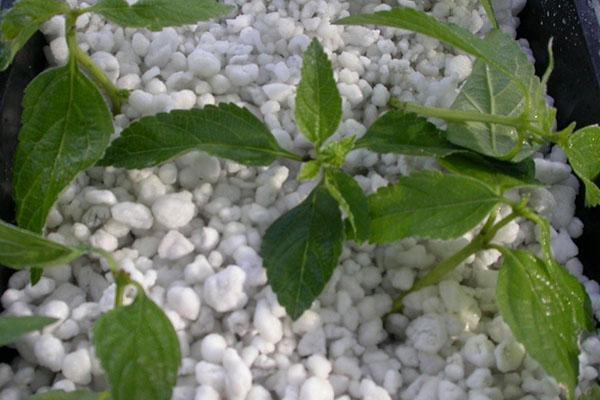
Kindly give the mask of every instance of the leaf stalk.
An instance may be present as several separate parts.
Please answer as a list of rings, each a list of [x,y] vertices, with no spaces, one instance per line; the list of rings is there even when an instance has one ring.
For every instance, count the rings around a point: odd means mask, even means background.
[[[530,221],[535,223],[539,227],[540,231],[540,243],[542,247],[543,256],[546,261],[551,262],[553,259],[552,244],[550,226],[547,220],[537,214],[531,210],[524,207],[524,208],[516,210],[522,217]]]
[[[111,272],[114,278],[116,286],[115,303],[115,308],[121,307],[123,304],[125,292],[127,285],[134,283],[130,277],[126,272],[122,270],[117,262],[110,252],[97,248],[93,248],[89,251],[101,257],[106,261]]]
[[[466,246],[449,258],[443,261],[427,274],[416,282],[410,290],[403,294],[394,301],[392,309],[389,314],[397,313],[401,311],[403,307],[403,301],[408,295],[427,287],[440,282],[446,276],[457,268],[468,258],[472,255],[486,249],[495,248],[492,242],[495,237],[500,230],[514,220],[522,216],[520,212],[514,212],[495,224],[492,223],[496,220],[497,210],[495,210],[490,216],[479,234]]]
[[[73,72],[78,63],[88,71],[96,82],[102,87],[112,104],[114,114],[119,114],[121,111],[122,101],[127,99],[129,95],[129,91],[120,89],[114,85],[106,75],[78,45],[76,37],[76,22],[78,17],[88,11],[78,9],[75,9],[66,14],[65,24],[67,45],[69,50],[69,66]]]
[[[399,313],[403,307],[403,302],[406,297],[411,294],[429,286],[438,283],[447,275],[456,269],[467,258],[483,249],[483,237],[479,236],[466,246],[449,258],[440,263],[426,275],[415,283],[411,289],[403,294],[394,301],[392,309],[389,314]]]
[[[102,87],[112,104],[114,114],[120,114],[123,101],[128,99],[129,95],[129,91],[117,88],[106,75],[93,61],[90,57],[75,44],[76,47],[73,49],[77,62],[87,70],[98,84]]]
[[[501,125],[510,126],[517,128],[521,128],[524,120],[520,117],[513,117],[469,111],[439,108],[423,106],[415,103],[410,103],[402,102],[397,99],[390,99],[390,106],[402,111],[415,113],[427,117],[438,118],[446,121],[462,123],[467,122],[476,122],[489,123]]]

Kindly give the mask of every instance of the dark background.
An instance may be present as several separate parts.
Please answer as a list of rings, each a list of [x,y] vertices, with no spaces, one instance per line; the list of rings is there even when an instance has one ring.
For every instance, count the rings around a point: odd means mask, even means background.
[[[526,7],[520,15],[522,23],[518,32],[520,37],[528,39],[536,59],[536,70],[542,75],[548,62],[547,45],[549,38],[554,38],[554,50],[556,61],[555,71],[549,83],[549,93],[555,100],[558,111],[559,127],[564,127],[574,120],[580,127],[600,122],[600,0],[529,0]],[[0,219],[13,222],[14,216],[14,204],[11,197],[11,168],[13,155],[16,147],[20,120],[22,95],[27,84],[47,66],[42,48],[45,44],[43,37],[38,33],[19,54],[11,68],[0,75]],[[581,194],[578,198],[578,215],[585,224],[585,235],[576,241],[580,251],[580,259],[584,265],[587,276],[600,282],[600,264],[597,260],[598,249],[593,246],[600,246],[600,207],[585,210]],[[0,267],[0,294],[4,291],[9,271]],[[11,350],[0,349],[0,360],[7,360],[14,354]],[[7,9],[15,0],[0,0],[0,9]]]
[[[554,41],[555,69],[549,83],[548,93],[554,98],[558,113],[559,129],[574,121],[581,127],[599,123],[600,119],[600,0],[528,0],[526,7],[520,15],[521,21],[519,36],[528,39],[536,60],[536,69],[539,75],[543,74],[548,61],[547,44],[551,37]],[[598,259],[600,240],[600,207],[585,209],[583,201],[583,186],[577,201],[577,215],[585,224],[584,235],[576,241],[580,251],[579,257],[585,268],[585,275],[600,282],[600,263]]]

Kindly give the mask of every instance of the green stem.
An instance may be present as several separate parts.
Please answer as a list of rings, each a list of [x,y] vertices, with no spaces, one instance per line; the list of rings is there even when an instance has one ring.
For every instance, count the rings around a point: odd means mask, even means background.
[[[554,69],[555,65],[554,53],[553,48],[553,43],[554,39],[552,38],[551,37],[548,43],[548,58],[549,60],[548,65],[544,74],[541,80],[541,84],[545,87],[546,87],[548,83]]]
[[[494,211],[477,237],[473,239],[470,244],[439,264],[425,276],[417,281],[410,290],[402,295],[394,301],[393,307],[389,314],[400,312],[403,306],[403,300],[410,294],[429,286],[440,282],[446,276],[460,266],[464,260],[480,251],[490,248],[491,243],[500,230],[514,220],[522,216],[518,213],[514,212],[497,223],[493,225],[496,213]]]
[[[127,100],[129,93],[127,90],[121,89],[115,86],[102,70],[98,67],[88,55],[77,46],[74,50],[77,61],[88,71],[102,88],[110,99],[113,106],[113,110],[114,114],[120,114],[123,100]]]
[[[123,303],[126,286],[133,282],[129,276],[125,271],[121,270],[117,262],[114,258],[111,253],[101,249],[96,248],[92,248],[91,252],[105,259],[114,278],[116,286],[115,303],[115,308],[121,307]]]
[[[554,259],[552,251],[551,231],[549,222],[531,210],[524,207],[517,211],[522,217],[528,220],[533,222],[539,226],[541,235],[540,242],[542,249],[543,255],[546,261],[550,262]]]
[[[424,116],[442,119],[446,121],[463,123],[466,122],[476,122],[489,123],[514,127],[520,129],[523,125],[523,119],[519,117],[513,117],[469,111],[428,107],[412,103],[402,102],[396,99],[390,99],[390,106],[399,110],[418,114]]]
[[[519,133],[519,139],[513,149],[499,159],[504,160],[512,160],[521,150],[527,140],[536,140],[543,143],[547,140],[552,140],[552,135],[541,130],[529,121],[527,117],[530,114],[528,105],[522,115],[517,117],[484,113],[474,111],[456,110],[440,108],[428,107],[412,103],[408,103],[402,102],[397,99],[391,99],[389,105],[392,107],[402,111],[415,113],[427,117],[438,118],[450,122],[462,123],[469,122],[478,122],[490,124],[495,124],[515,128]]]
[[[126,272],[121,270],[115,276],[116,289],[115,300],[115,308],[118,308],[122,306],[124,301],[125,290],[128,284],[133,283],[129,276]]]
[[[111,272],[114,276],[116,276],[120,270],[120,269],[119,265],[110,252],[108,252],[102,249],[96,248],[92,248],[90,251],[94,254],[101,257],[106,261]]]
[[[74,13],[70,13],[66,15],[65,22],[66,41],[69,49],[69,55],[68,66],[71,72],[71,74],[73,77],[76,70],[77,64],[76,56],[74,49],[78,48],[76,38],[76,23],[77,17]]]
[[[472,255],[482,250],[484,246],[482,241],[482,237],[477,237],[468,245],[449,258],[438,264],[435,268],[422,278],[415,283],[410,290],[403,294],[395,300],[390,314],[396,313],[401,311],[403,307],[403,301],[408,295],[439,282],[447,275],[453,271],[465,260]]]
[[[523,147],[525,141],[521,138],[520,137],[516,144],[512,149],[512,150],[500,157],[499,158],[500,160],[505,161],[509,161],[516,157],[521,151]]]
[[[91,74],[94,79],[103,89],[110,99],[113,106],[113,112],[118,115],[121,111],[122,100],[127,100],[129,95],[128,91],[117,88],[106,75],[78,45],[76,38],[76,22],[78,17],[86,11],[75,9],[66,15],[66,39],[69,51],[69,67],[74,75],[75,69],[78,63],[86,69]]]
[[[567,149],[569,145],[569,138],[574,131],[576,127],[576,123],[572,123],[564,129],[560,131],[553,134],[550,139],[553,143],[557,144],[564,149]]]

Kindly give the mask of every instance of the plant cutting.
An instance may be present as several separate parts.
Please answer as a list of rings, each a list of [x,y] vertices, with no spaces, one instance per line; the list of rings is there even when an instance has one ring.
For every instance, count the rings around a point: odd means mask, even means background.
[[[408,237],[451,239],[477,228],[479,232],[468,246],[435,268],[412,288],[411,292],[438,282],[470,255],[490,248],[502,252],[505,258],[498,293],[512,299],[513,283],[522,283],[520,303],[500,304],[504,317],[529,351],[572,395],[578,371],[572,361],[578,352],[577,340],[580,333],[591,328],[587,297],[581,286],[556,263],[551,253],[549,225],[530,209],[527,190],[540,184],[534,180],[531,149],[540,145],[543,130],[551,130],[552,110],[535,111],[536,118],[506,117],[496,110],[466,110],[462,113],[450,113],[457,139],[416,114],[443,118],[443,110],[396,103],[397,110],[386,113],[359,139],[350,135],[332,141],[342,118],[342,100],[334,79],[331,64],[319,41],[313,41],[305,54],[301,80],[295,102],[295,118],[300,131],[313,146],[307,154],[299,155],[280,146],[265,124],[250,111],[230,103],[189,111],[176,111],[143,118],[126,128],[97,165],[142,168],[164,164],[192,150],[200,150],[215,156],[252,166],[266,166],[279,159],[304,163],[299,178],[303,182],[314,180],[316,185],[307,198],[275,221],[263,236],[261,253],[271,286],[290,316],[297,319],[320,295],[338,264],[345,239],[378,244],[389,243]],[[163,355],[153,365],[165,365],[163,379],[149,383],[143,366],[126,377],[115,373],[126,360],[139,359],[147,355],[134,349],[157,346],[155,342],[139,342],[133,347],[119,346],[136,326],[143,326],[144,315],[163,315],[138,286],[118,268],[113,268],[117,285],[116,301],[123,296],[126,286],[138,287],[136,301],[128,306],[119,306],[100,320],[95,330],[94,340],[116,398],[132,398],[142,394],[148,398],[168,398],[179,362]],[[342,170],[350,152],[356,149],[368,149],[381,154],[393,153],[435,157],[450,174],[427,172],[401,178],[398,183],[367,198],[354,178]],[[529,219],[541,226],[541,253],[536,255],[499,246],[494,240],[499,231],[519,219]],[[21,237],[26,233],[7,225],[5,232],[10,247],[2,254],[7,257],[18,244],[38,241],[43,250],[33,259],[17,261],[6,258],[5,263],[17,267],[54,265],[50,250],[55,245],[36,236]],[[598,171],[584,163],[588,158],[574,149],[571,162],[583,159],[576,170],[590,182],[591,202],[595,201],[592,182]],[[572,320],[549,319],[552,330],[536,330],[529,325],[529,315],[574,315]],[[61,262],[89,251],[96,256],[107,255],[96,249],[62,246],[57,251]],[[70,398],[75,395],[106,399],[108,393],[75,392],[70,394],[49,392],[34,398]],[[453,41],[468,43],[481,53],[488,56],[467,33],[459,31]],[[520,84],[498,78],[512,94]],[[542,342],[564,349],[563,353],[538,348]],[[531,288],[527,283],[540,286],[541,297],[530,296]],[[172,334],[152,336],[147,340],[173,340]],[[528,102],[515,95],[511,100],[517,108]],[[535,94],[530,104],[541,107],[542,95]],[[497,41],[517,55],[506,38]],[[529,313],[513,313],[524,306],[535,308]],[[434,21],[426,20],[434,30],[445,31]],[[559,339],[552,333],[559,329],[569,334]],[[496,75],[499,60],[487,64]],[[594,127],[581,138],[595,137]],[[507,191],[521,189],[518,199]],[[400,309],[403,299],[398,299],[393,312]],[[539,336],[525,341],[534,329]],[[525,327],[520,333],[515,327],[518,321]],[[533,72],[527,80],[535,88]],[[517,64],[527,69],[519,54]],[[140,387],[146,387],[152,394],[141,393]],[[549,118],[540,123],[538,115],[545,115]],[[109,268],[115,264],[107,257]],[[158,324],[159,330],[170,330]],[[556,364],[549,367],[549,358]]]
[[[374,24],[412,30],[435,38],[477,58],[473,72],[449,110],[392,101],[392,106],[400,110],[447,121],[448,128],[444,135],[449,153],[455,145],[471,151],[466,153],[456,149],[455,154],[433,154],[452,175],[423,174],[401,179],[396,186],[383,189],[371,197],[369,204],[375,243],[384,243],[412,236],[440,239],[454,239],[472,229],[484,219],[488,218],[481,230],[468,245],[417,281],[409,293],[438,282],[471,255],[486,249],[495,249],[502,253],[504,261],[498,280],[497,295],[501,314],[517,338],[540,364],[565,387],[568,399],[574,399],[578,376],[579,335],[594,329],[590,301],[581,285],[553,259],[549,223],[527,207],[527,194],[517,203],[502,198],[507,190],[533,185],[530,155],[546,143],[553,143],[562,147],[575,171],[586,186],[586,205],[600,206],[600,190],[593,181],[600,175],[600,127],[592,126],[575,131],[574,123],[561,132],[553,133],[556,112],[545,102],[546,84],[552,71],[551,64],[541,81],[535,76],[533,67],[517,44],[505,34],[494,30],[482,40],[455,26],[441,23],[426,14],[410,9],[395,9],[389,11],[349,17],[337,22],[341,24]],[[492,242],[498,231],[516,218],[525,218],[537,224],[540,230],[541,257],[496,245]],[[385,114],[365,137],[373,136],[385,129],[394,130],[393,143],[402,135],[402,128]],[[497,222],[498,203],[509,206],[512,212]],[[393,312],[401,309],[404,296],[396,301]],[[387,150],[403,153],[402,149],[391,148]]]

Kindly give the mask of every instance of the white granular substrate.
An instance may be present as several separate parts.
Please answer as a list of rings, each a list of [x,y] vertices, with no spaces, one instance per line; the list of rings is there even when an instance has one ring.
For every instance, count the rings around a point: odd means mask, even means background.
[[[499,253],[489,250],[471,258],[444,282],[407,297],[405,310],[383,322],[382,317],[400,292],[409,289],[417,277],[464,245],[471,236],[448,242],[408,239],[387,247],[346,245],[336,273],[319,300],[295,323],[288,318],[268,286],[258,251],[263,233],[272,222],[307,196],[315,183],[297,184],[298,165],[282,161],[267,168],[251,168],[196,152],[157,168],[138,171],[94,168],[81,176],[64,194],[49,219],[50,239],[68,243],[87,242],[114,253],[122,265],[165,310],[178,333],[184,358],[172,399],[181,400],[350,400],[444,400],[559,399],[559,389],[517,343],[498,314],[495,298]],[[295,128],[293,112],[303,53],[312,38],[317,36],[331,56],[343,102],[344,120],[335,138],[362,134],[384,110],[391,96],[432,106],[449,106],[472,69],[472,59],[446,49],[437,40],[396,30],[333,26],[331,22],[352,13],[386,10],[393,6],[427,8],[437,17],[482,34],[490,29],[478,0],[411,1],[227,0],[238,7],[232,19],[155,32],[116,28],[95,15],[83,15],[78,22],[80,44],[119,86],[133,91],[129,103],[115,120],[118,132],[139,116],[230,101],[248,107],[266,123],[283,147],[301,154],[310,146]],[[10,365],[0,364],[0,400],[20,400],[51,387],[70,391],[81,386],[103,391],[107,383],[89,340],[94,322],[112,307],[116,290],[109,272],[98,260],[82,259],[70,266],[48,269],[38,286],[30,287],[28,272],[15,272],[1,300],[7,315],[47,315],[61,320],[41,333],[30,334],[15,345],[21,356]],[[538,211],[552,220],[556,258],[583,282],[592,299],[596,316],[600,316],[599,284],[584,278],[573,239],[582,234],[582,222],[574,217],[574,200],[579,186],[560,148],[536,159],[537,176],[548,188],[534,190],[532,201]],[[382,155],[360,150],[353,152],[347,165],[367,194],[415,170],[437,167],[432,159]],[[582,339],[581,387],[586,389],[597,376],[600,365],[600,336]],[[500,232],[497,242],[537,251],[536,230],[529,222],[512,223]],[[67,60],[63,21],[57,17],[43,28],[51,43],[47,52],[53,63]],[[495,0],[503,29],[513,34],[523,0]]]

